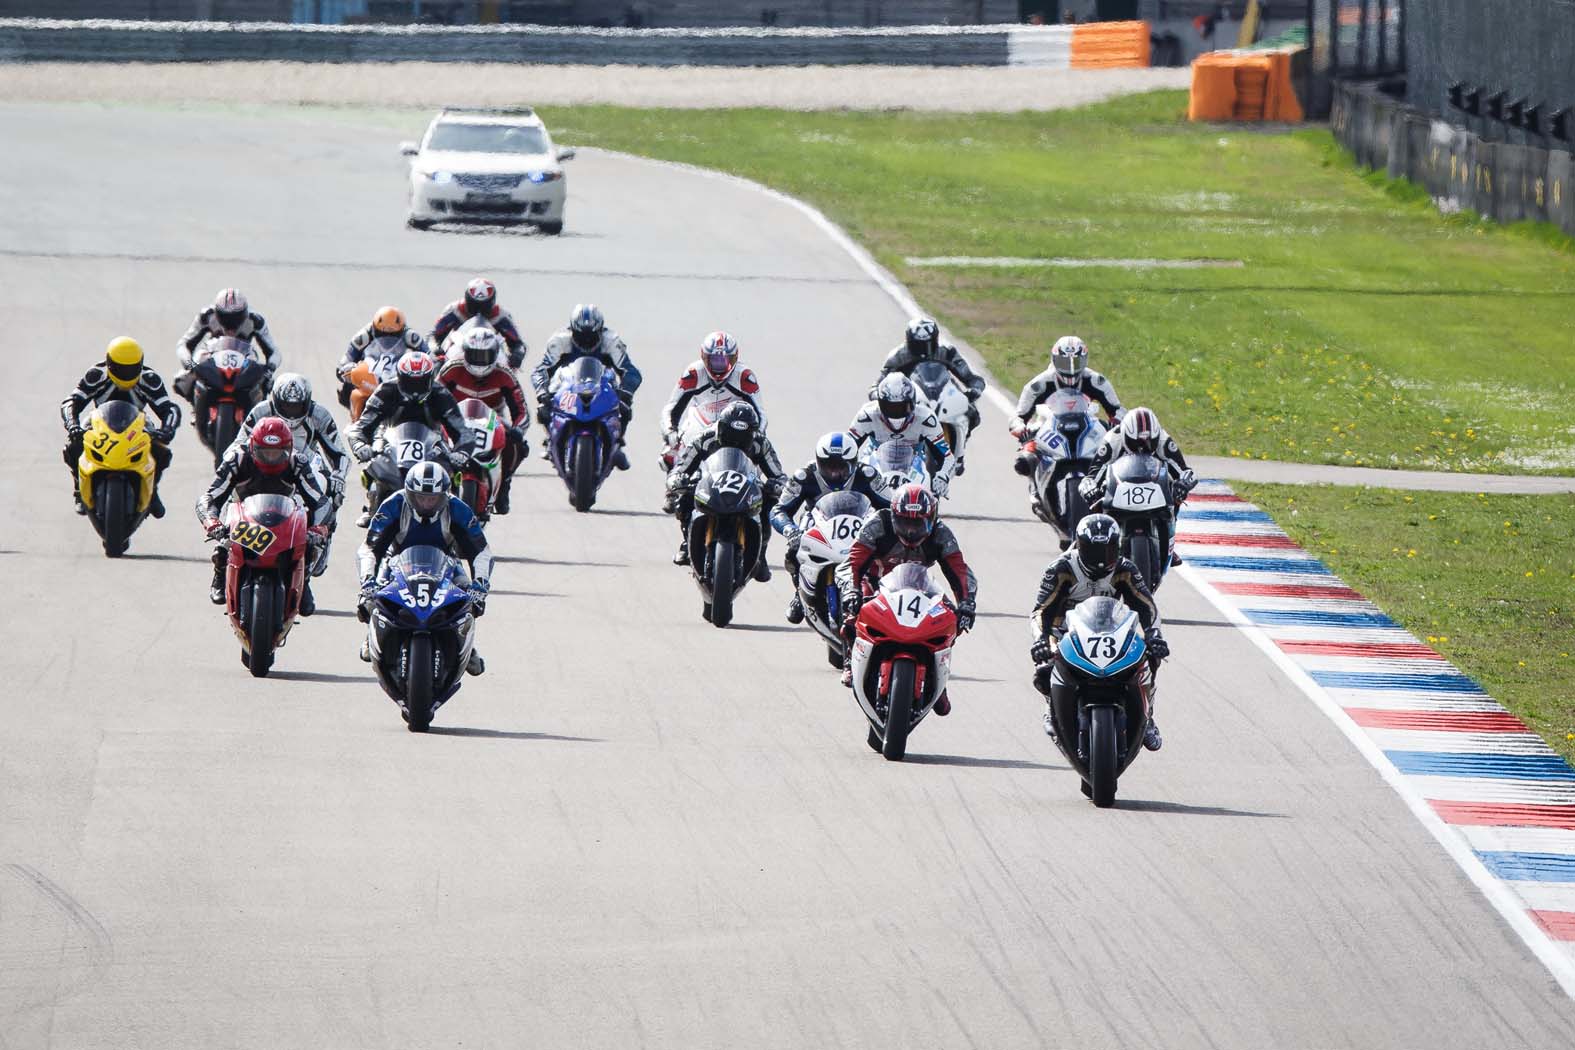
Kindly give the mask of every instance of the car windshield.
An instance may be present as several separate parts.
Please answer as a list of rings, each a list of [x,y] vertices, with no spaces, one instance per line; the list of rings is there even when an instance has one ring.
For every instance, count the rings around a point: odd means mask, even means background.
[[[440,578],[446,575],[450,559],[448,555],[440,548],[424,545],[416,545],[401,552],[391,561],[392,569],[407,578],[418,576]]]
[[[881,579],[881,588],[888,591],[905,590],[916,590],[935,597],[941,593],[924,566],[913,562],[908,562],[896,566]]]
[[[447,121],[438,123],[433,129],[426,146],[427,150],[438,151],[473,152],[528,155],[545,154],[549,148],[545,131],[540,127],[497,123],[476,123]]]
[[[862,518],[869,512],[871,506],[867,497],[860,493],[848,491],[840,491],[827,494],[816,503],[814,509],[816,513],[828,519],[849,515],[853,515]]]
[[[1084,626],[1088,633],[1101,635],[1115,633],[1133,612],[1122,602],[1106,595],[1088,599],[1076,606],[1073,614]]]

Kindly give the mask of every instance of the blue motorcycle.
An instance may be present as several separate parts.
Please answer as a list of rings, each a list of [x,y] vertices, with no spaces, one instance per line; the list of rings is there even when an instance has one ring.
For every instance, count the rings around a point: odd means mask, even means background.
[[[593,506],[599,488],[614,468],[614,458],[623,437],[617,374],[594,357],[582,357],[554,375],[551,388],[551,416],[548,426],[550,455],[557,472],[568,488],[571,502],[577,511],[586,512]]]
[[[437,547],[417,545],[400,552],[388,563],[387,580],[379,589],[372,604],[370,647],[377,677],[386,694],[400,706],[410,732],[426,732],[436,710],[459,690],[474,642],[474,618],[468,582],[459,562]]]

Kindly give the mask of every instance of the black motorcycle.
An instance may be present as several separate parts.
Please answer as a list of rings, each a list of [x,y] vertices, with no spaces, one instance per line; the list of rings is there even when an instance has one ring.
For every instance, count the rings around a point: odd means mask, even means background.
[[[461,565],[440,548],[414,545],[395,556],[387,566],[385,580],[372,600],[370,646],[376,675],[385,693],[399,705],[410,732],[426,732],[436,710],[459,690],[474,642],[474,609]]]
[[[1173,484],[1168,467],[1156,457],[1142,453],[1125,455],[1114,461],[1108,469],[1105,488],[1097,508],[1113,517],[1121,529],[1121,553],[1134,562],[1151,589],[1157,591],[1170,563],[1170,548],[1176,500],[1184,494]]]
[[[716,450],[703,462],[694,493],[694,508],[689,525],[689,548],[692,571],[704,599],[703,616],[717,627],[726,627],[732,620],[734,598],[750,578],[760,556],[762,541],[760,527],[763,493],[756,467],[742,450],[728,447]]]
[[[272,374],[249,342],[231,336],[207,340],[193,355],[193,417],[200,440],[213,453],[215,468],[234,440],[251,408],[269,394]]]
[[[384,428],[380,437],[376,455],[364,465],[363,481],[368,491],[368,504],[373,512],[391,495],[403,488],[406,475],[417,465],[429,459],[446,464],[448,447],[441,433],[418,421],[409,421]]]
[[[1056,745],[1082,779],[1081,790],[1100,808],[1114,803],[1118,778],[1140,752],[1150,710],[1149,695],[1153,680],[1144,633],[1137,613],[1115,598],[1102,596],[1084,600],[1068,614],[1066,634],[1060,639],[1052,665],[1038,672],[1050,675],[1050,712]]]

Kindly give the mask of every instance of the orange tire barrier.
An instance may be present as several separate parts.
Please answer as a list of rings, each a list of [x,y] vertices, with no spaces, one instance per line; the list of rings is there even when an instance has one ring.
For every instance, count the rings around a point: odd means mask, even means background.
[[[1146,21],[1124,21],[1120,22],[1101,22],[1078,24],[1073,27],[1071,46],[1071,67],[1076,69],[1148,67],[1150,63],[1150,29]]]
[[[1188,119],[1196,121],[1260,121],[1299,122],[1305,117],[1293,87],[1291,77],[1291,50],[1219,51],[1204,54],[1194,61]]]

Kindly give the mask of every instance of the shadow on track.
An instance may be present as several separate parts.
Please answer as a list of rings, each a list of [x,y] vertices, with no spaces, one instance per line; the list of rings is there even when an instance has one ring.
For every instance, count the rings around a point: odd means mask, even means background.
[[[968,676],[962,675],[950,675],[948,681],[982,684],[996,684],[1003,683],[1005,679]]]
[[[756,624],[734,623],[729,625],[728,630],[751,632],[796,633],[801,633],[804,629],[796,626],[784,624]]]
[[[992,619],[1023,620],[1027,619],[1027,613],[1011,613],[980,611],[975,614],[977,619]]]
[[[1197,815],[1278,819],[1288,819],[1288,814],[1239,810],[1226,807],[1199,806],[1155,800],[1126,800],[1117,798],[1114,809],[1141,812],[1165,813],[1183,815]]]
[[[1034,770],[1066,770],[1066,766],[1050,765],[1025,760],[939,754],[917,754],[909,753],[903,761],[909,764],[930,765],[939,765],[972,768],[992,768]]]
[[[1227,621],[1203,620],[1172,618],[1168,618],[1163,621],[1164,627],[1177,626],[1210,627],[1234,627],[1235,625]]]
[[[153,561],[185,562],[194,563],[211,564],[211,556],[201,556],[155,553],[127,553],[122,556],[127,560],[138,561],[146,560]]]
[[[354,618],[356,614],[354,610],[330,609],[326,609],[319,606],[316,610],[313,615],[318,617],[341,618]]]
[[[493,560],[503,563],[582,567],[613,568],[625,568],[629,567],[627,563],[612,563],[596,561],[564,560],[543,559],[524,556],[513,556],[499,555]]]
[[[571,742],[602,743],[605,739],[539,732],[519,731],[508,731],[474,727],[432,725],[429,730],[430,735],[496,739],[533,740]]]
[[[288,681],[327,683],[357,683],[376,684],[375,675],[370,672],[360,675],[347,675],[324,672],[277,670],[270,671],[270,678]]]
[[[671,515],[655,511],[620,509],[596,509],[591,513],[598,515],[625,517],[645,517],[669,519],[673,517]]]
[[[993,523],[1034,523],[1037,519],[1024,516],[1001,516],[958,513],[947,513],[943,516],[949,521],[954,520]]]
[[[554,598],[561,598],[566,596],[557,592],[540,592],[504,589],[494,589],[489,592],[490,597],[504,596],[511,597]]]

